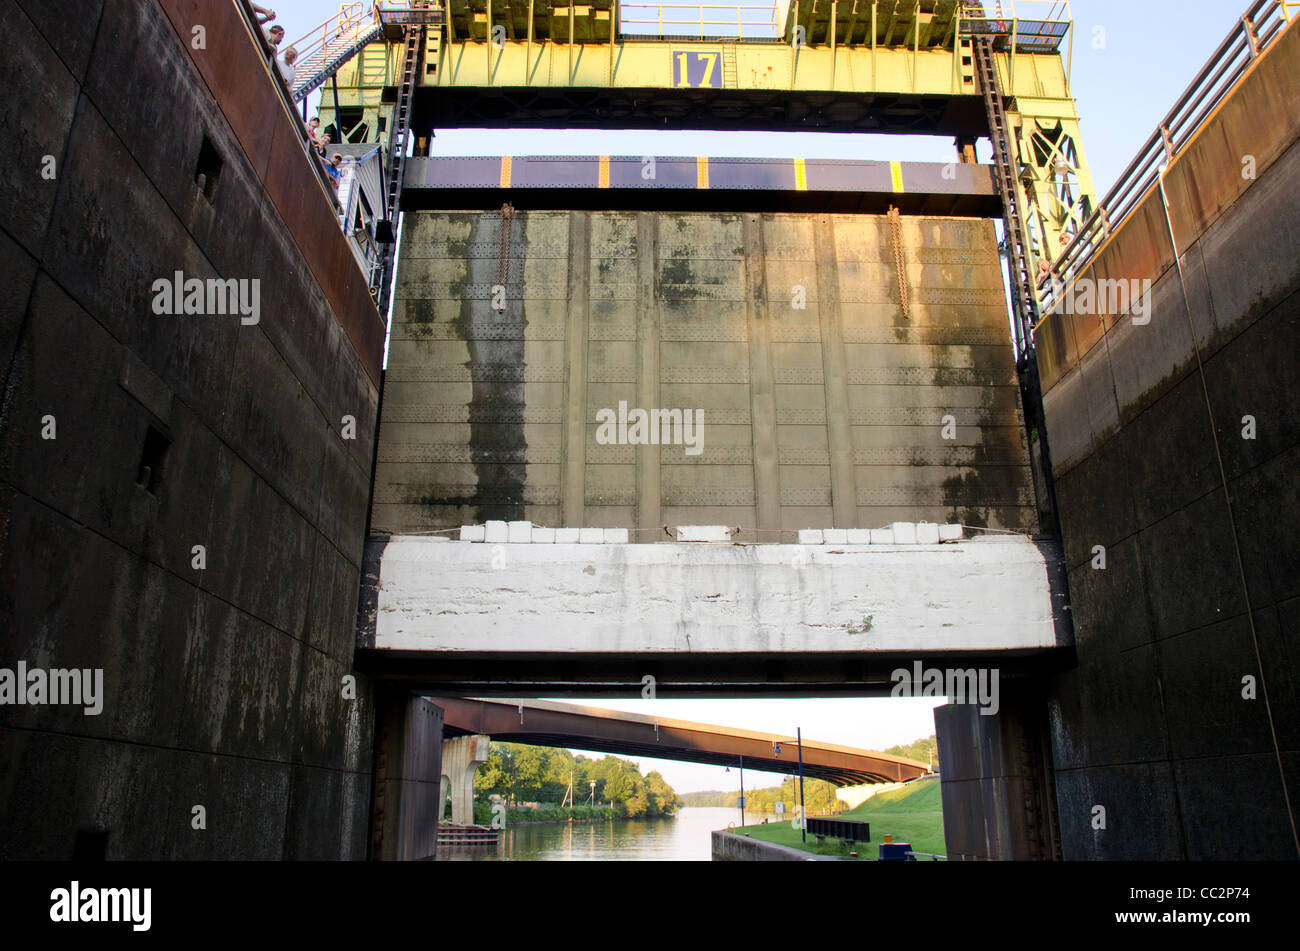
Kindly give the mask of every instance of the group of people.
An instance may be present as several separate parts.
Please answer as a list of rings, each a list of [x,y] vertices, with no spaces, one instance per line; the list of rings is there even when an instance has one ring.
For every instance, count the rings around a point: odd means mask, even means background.
[[[298,51],[291,46],[281,54],[277,52],[285,36],[284,28],[277,24],[266,26],[277,17],[273,10],[251,3],[267,43],[272,51],[275,66],[287,88],[292,89],[296,73],[295,66],[298,56]],[[306,123],[306,129],[312,148],[328,175],[334,190],[339,190],[343,154],[336,152],[329,156],[330,134],[321,130],[319,118],[314,117]]]
[[[279,48],[285,37],[284,27],[276,24],[269,27],[265,25],[276,18],[276,12],[251,2],[266,41],[271,48],[274,64],[287,88],[292,89],[296,72],[295,65],[299,52],[292,46],[280,53]]]
[[[306,131],[318,158],[322,163],[335,190],[339,188],[341,172],[342,154],[337,152],[330,155],[328,148],[332,141],[331,134],[320,129],[320,121],[319,117],[313,117],[305,125]]]

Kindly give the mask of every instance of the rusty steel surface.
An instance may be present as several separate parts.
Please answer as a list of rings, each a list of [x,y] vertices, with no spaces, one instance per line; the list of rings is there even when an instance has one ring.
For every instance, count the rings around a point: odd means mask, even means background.
[[[1300,100],[1300,31],[1293,24],[1270,45],[1168,164],[1163,183],[1170,200],[1170,215],[1180,251],[1184,251],[1300,137],[1300,114],[1293,105]],[[1174,258],[1158,184],[1150,184],[1121,224],[1113,229],[1074,280],[1154,280],[1174,265]],[[1097,314],[1066,314],[1058,300],[1056,309],[1045,315],[1034,332],[1044,393],[1052,387],[1128,315],[1111,313],[1100,301]],[[1252,160],[1254,177],[1246,174],[1245,156]]]
[[[267,194],[374,384],[379,386],[385,326],[334,216],[333,206],[297,133],[300,124],[279,93],[260,50],[234,4],[224,0],[161,0],[161,6],[178,34],[187,41],[196,25],[204,25],[208,41],[218,45],[199,54],[185,44],[197,69],[244,150],[248,162],[265,187]]]
[[[728,766],[737,765],[742,756],[747,768],[794,775],[799,770],[795,738],[727,727],[543,701],[491,700],[431,696],[430,701],[444,710],[444,736],[483,734],[500,741],[570,748]],[[901,757],[804,739],[802,749],[804,774],[839,786],[904,781],[930,773],[928,765]]]

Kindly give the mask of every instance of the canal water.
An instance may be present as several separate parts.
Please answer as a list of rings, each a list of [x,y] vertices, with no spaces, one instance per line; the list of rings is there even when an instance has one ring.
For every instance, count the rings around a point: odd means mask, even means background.
[[[437,859],[447,861],[465,860],[478,861],[503,860],[543,861],[680,860],[710,861],[711,857],[711,832],[740,822],[738,809],[704,807],[682,808],[675,817],[590,823],[519,825],[510,826],[503,830],[497,847],[473,850],[439,847]],[[761,817],[746,813],[746,822],[761,821]]]

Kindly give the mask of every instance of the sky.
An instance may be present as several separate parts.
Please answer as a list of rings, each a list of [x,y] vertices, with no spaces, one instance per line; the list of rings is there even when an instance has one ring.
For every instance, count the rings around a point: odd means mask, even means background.
[[[1071,82],[1081,121],[1082,145],[1100,195],[1104,195],[1248,6],[1248,0],[1072,0],[1075,29]],[[848,135],[831,133],[729,133],[562,130],[530,131],[439,129],[432,144],[433,155],[595,155],[689,155],[950,161],[954,153],[950,137]],[[727,700],[582,701],[569,698],[567,702],[786,734],[801,728],[807,738],[878,750],[933,734],[932,708],[943,701],[917,699]],[[657,768],[677,791],[738,788],[739,770],[639,758],[643,773]],[[305,33],[338,10],[330,0],[280,0],[270,3],[291,39]],[[746,787],[776,784],[781,777],[746,770]],[[988,140],[981,141],[980,160],[988,161]]]

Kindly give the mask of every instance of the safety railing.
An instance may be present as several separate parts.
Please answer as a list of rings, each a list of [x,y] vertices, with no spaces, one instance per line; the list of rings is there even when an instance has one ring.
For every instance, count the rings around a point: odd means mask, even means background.
[[[659,37],[697,37],[703,39],[733,38],[738,39],[773,39],[779,34],[780,26],[776,2],[766,6],[742,6],[735,4],[669,3],[622,3],[619,8],[619,32],[630,39],[648,35]],[[637,11],[655,11],[651,16],[638,15]],[[686,11],[694,11],[694,15],[688,15]]]
[[[378,19],[385,25],[441,25],[445,23],[445,10],[442,2],[426,5],[413,4],[409,2],[380,2],[376,4]]]
[[[243,19],[264,61],[268,63],[273,85],[298,133],[298,137],[304,153],[315,174],[337,211],[339,204],[330,176],[318,159],[303,123],[296,121],[296,110],[289,91],[283,83],[275,64],[276,50],[267,43],[261,26],[247,0],[231,0]]]
[[[364,24],[376,22],[378,17],[377,5],[372,3],[348,2],[341,4],[339,12],[287,46],[297,51],[299,61],[304,63],[319,55],[329,44],[345,34],[350,34]]]
[[[967,0],[961,12],[961,34],[993,37],[995,52],[1054,53],[1059,49],[1073,25],[1072,13],[1068,0],[1006,0],[994,3],[980,0]]]
[[[966,15],[1000,20],[1071,21],[1072,17],[1069,0],[967,0],[964,4]]]
[[[1161,168],[1170,163],[1201,129],[1206,120],[1255,61],[1295,17],[1300,0],[1255,0],[1204,66],[1091,215],[1038,282],[1041,311],[1045,316],[1055,308],[1065,287],[1087,268],[1113,232],[1135,211],[1148,191],[1158,183]]]
[[[400,25],[441,24],[444,20],[443,4],[439,3],[431,7],[418,6],[408,2],[345,2],[340,5],[339,12],[287,46],[297,50],[299,62],[308,62],[341,38],[355,35],[361,28],[377,25]]]

